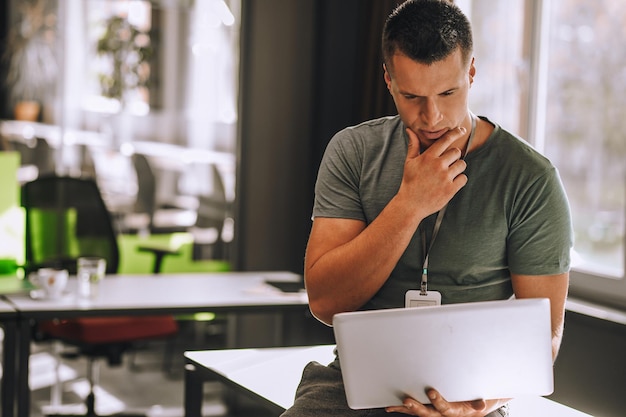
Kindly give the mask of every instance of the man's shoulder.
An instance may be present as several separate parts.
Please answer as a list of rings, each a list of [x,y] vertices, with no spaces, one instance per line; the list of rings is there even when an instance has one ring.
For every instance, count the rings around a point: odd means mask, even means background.
[[[493,131],[485,146],[485,150],[489,150],[492,156],[497,156],[497,159],[502,162],[514,160],[521,162],[535,164],[542,167],[548,167],[552,165],[548,158],[540,152],[529,142],[520,136],[515,134],[499,125],[484,118],[495,126]]]
[[[387,116],[375,119],[368,120],[352,126],[346,127],[342,132],[351,132],[354,134],[363,135],[374,134],[378,135],[383,134],[386,132],[394,132],[398,130],[398,128],[402,126],[402,122],[399,116]]]
[[[352,146],[367,148],[375,147],[376,148],[385,147],[388,142],[394,138],[402,136],[404,131],[401,119],[397,116],[389,116],[368,120],[355,125],[349,126],[343,129],[337,133],[331,142],[340,143],[345,146],[349,143],[353,144]]]

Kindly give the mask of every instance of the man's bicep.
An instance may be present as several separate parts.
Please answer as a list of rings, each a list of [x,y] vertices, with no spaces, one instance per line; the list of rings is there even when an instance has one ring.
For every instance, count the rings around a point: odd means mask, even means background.
[[[332,250],[349,242],[361,233],[365,227],[365,222],[359,220],[339,218],[316,217],[313,222],[312,228],[306,250],[305,271],[310,268],[325,254]]]
[[[512,274],[512,283],[516,298],[549,298],[557,304],[564,304],[567,293],[569,278],[569,273],[565,273],[550,275],[530,275]]]
[[[569,281],[569,272],[553,275],[545,275],[541,276],[512,274],[512,284],[516,298],[549,298],[551,306],[551,324],[553,336],[553,356],[556,357],[562,336],[564,322],[565,304],[567,296]]]

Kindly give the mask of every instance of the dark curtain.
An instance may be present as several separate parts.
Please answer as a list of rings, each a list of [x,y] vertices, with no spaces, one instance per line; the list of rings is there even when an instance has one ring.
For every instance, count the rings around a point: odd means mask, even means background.
[[[263,0],[244,0],[242,4],[242,42],[239,126],[240,150],[237,179],[235,268],[242,270],[289,270],[301,273],[303,268],[303,256],[310,231],[315,182],[321,158],[328,142],[337,131],[368,119],[396,113],[383,79],[380,40],[383,24],[398,0]]]
[[[315,179],[319,162],[330,138],[338,131],[348,126],[354,125],[370,119],[396,114],[394,103],[385,86],[382,67],[381,36],[385,20],[401,0],[318,0],[315,4],[317,13],[314,34],[315,44],[313,82],[313,114],[312,139],[310,153],[313,159],[312,175]]]
[[[9,1],[0,1],[0,57],[3,57],[0,60],[0,118],[10,118],[11,115],[9,106],[8,91],[4,82],[6,80],[7,68],[7,64],[4,58],[9,30],[10,16],[10,10]]]
[[[368,0],[362,2],[363,6],[359,11],[358,19],[359,23],[358,28],[359,33],[358,38],[363,41],[357,46],[359,51],[357,65],[362,70],[358,72],[360,76],[356,91],[362,91],[362,97],[358,107],[357,119],[366,120],[387,115],[393,115],[397,113],[392,99],[384,83],[382,64],[381,37],[384,24],[387,17],[402,0]]]

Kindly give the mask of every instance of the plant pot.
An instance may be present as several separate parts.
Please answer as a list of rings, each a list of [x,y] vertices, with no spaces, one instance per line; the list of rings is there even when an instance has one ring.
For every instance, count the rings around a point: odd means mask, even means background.
[[[40,103],[36,101],[21,101],[16,104],[14,108],[14,116],[16,120],[28,121],[32,121],[34,122],[38,120],[41,107]]]

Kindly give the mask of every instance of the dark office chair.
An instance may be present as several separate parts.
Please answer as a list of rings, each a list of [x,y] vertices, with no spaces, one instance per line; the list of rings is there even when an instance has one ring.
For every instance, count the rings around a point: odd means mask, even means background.
[[[232,221],[232,204],[227,198],[226,191],[222,175],[216,166],[212,163],[213,192],[209,195],[198,196],[198,205],[195,223],[185,229],[193,238],[193,261],[212,260],[223,260],[228,258],[228,246],[232,239],[227,229],[233,225],[227,222]],[[174,249],[162,247],[148,243],[138,247],[139,251],[152,252],[155,256],[154,272],[160,271],[163,260],[170,255],[181,256],[181,251]]]
[[[76,274],[76,261],[79,256],[101,256],[107,260],[107,274],[117,273],[119,261],[119,250],[110,215],[106,208],[96,183],[92,180],[67,177],[48,176],[39,178],[22,186],[22,205],[26,211],[26,262],[25,269],[27,273],[42,267],[53,267],[66,269],[72,274]],[[79,349],[75,355],[87,356],[89,363],[87,375],[91,388],[86,400],[87,416],[95,417],[94,372],[97,358],[107,358],[109,365],[121,365],[122,354],[136,342],[173,336],[178,330],[178,325],[172,316],[132,317],[92,317],[60,320],[42,321],[35,325],[35,340],[60,340]]]
[[[126,232],[147,232],[153,234],[183,232],[195,223],[195,198],[191,207],[187,207],[177,202],[174,198],[167,204],[157,201],[157,176],[147,156],[135,152],[131,157],[132,163],[136,173],[138,186],[136,200],[132,212],[120,217],[120,228]]]
[[[215,164],[211,164],[212,182],[213,185],[211,194],[200,196],[197,217],[195,225],[189,230],[194,238],[194,259],[198,260],[207,259],[227,259],[228,245],[232,239],[228,230],[229,226],[228,222],[232,220],[232,202],[228,200],[225,186],[222,174]]]

